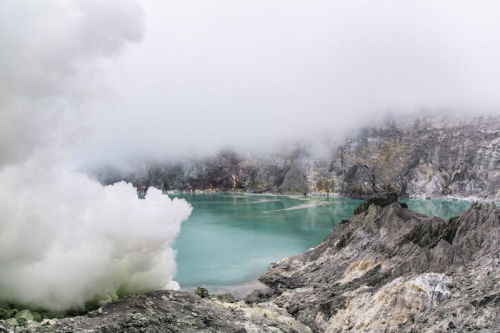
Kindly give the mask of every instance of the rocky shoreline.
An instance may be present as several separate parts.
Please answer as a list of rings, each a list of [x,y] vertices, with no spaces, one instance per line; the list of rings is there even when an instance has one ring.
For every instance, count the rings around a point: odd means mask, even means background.
[[[355,215],[347,222],[341,224],[317,247],[301,255],[283,260],[271,266],[270,271],[260,279],[275,290],[270,296],[276,304],[283,306],[296,317],[317,331],[336,332],[350,331],[369,332],[438,332],[447,330],[497,332],[500,324],[500,318],[496,310],[500,301],[500,265],[498,249],[500,242],[500,210],[493,203],[473,204],[471,208],[460,216],[448,220],[420,215],[395,202],[386,204],[390,201],[366,202],[359,206]],[[455,309],[449,313],[443,312],[442,308]]]
[[[194,195],[199,194],[219,194],[223,193],[243,195],[260,195],[279,196],[304,199],[305,198],[346,198],[362,200],[368,199],[374,195],[380,194],[384,193],[376,193],[369,195],[362,196],[362,198],[342,195],[338,193],[314,192],[308,192],[304,197],[304,194],[292,193],[285,194],[273,192],[267,192],[255,193],[251,192],[216,189],[212,189],[208,190],[198,190],[194,191],[172,190],[165,191],[164,193],[169,195],[186,194]],[[479,196],[465,195],[445,196],[447,195],[410,195],[406,196],[397,196],[402,200],[410,199],[431,200],[463,201],[476,202],[500,202],[499,200],[495,200]]]
[[[274,263],[260,279],[269,288],[257,290],[239,302],[229,294],[211,295],[204,292],[158,291],[122,298],[85,315],[61,319],[45,320],[41,322],[27,321],[22,325],[0,320],[0,332],[241,332],[500,332],[500,209],[493,203],[475,203],[462,215],[449,219],[425,216],[412,211],[398,202],[395,194],[375,196],[359,205],[352,218],[337,225],[321,244],[299,255]]]
[[[314,153],[314,148],[305,144],[293,145],[271,152],[259,154],[241,154],[235,151],[225,151],[213,156],[175,162],[146,162],[132,172],[125,172],[112,168],[100,168],[90,171],[101,183],[108,184],[123,180],[133,183],[141,193],[151,186],[167,191],[176,190],[193,192],[200,191],[237,191],[253,193],[310,194],[339,195],[357,199],[363,199],[377,193],[396,191],[400,198],[417,196],[428,197],[449,197],[483,199],[500,201],[500,118],[492,116],[461,119],[451,117],[435,118],[423,117],[398,122],[391,120],[379,126],[364,128],[354,132],[342,141],[325,148],[328,152],[320,154]]]

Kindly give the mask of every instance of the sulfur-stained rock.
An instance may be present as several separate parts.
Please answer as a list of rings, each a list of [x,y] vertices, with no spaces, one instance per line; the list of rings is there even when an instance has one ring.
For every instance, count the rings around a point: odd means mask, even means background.
[[[317,332],[422,332],[431,329],[437,332],[450,323],[460,332],[472,328],[476,331],[493,332],[500,330],[500,316],[496,308],[500,303],[500,209],[493,203],[475,203],[463,215],[448,220],[420,215],[394,202],[384,205],[366,202],[361,210],[346,223],[338,224],[322,243],[307,252],[272,264],[269,271],[259,279],[272,288],[274,292],[266,298],[284,309]]]
[[[104,168],[91,172],[105,184],[125,180],[133,183],[142,189],[152,186],[165,190],[193,190],[304,193],[305,191],[325,194],[336,193],[346,196],[364,199],[374,193],[395,192],[402,198],[407,196],[438,197],[443,196],[500,199],[500,116],[463,118],[449,116],[442,118],[436,117],[420,118],[383,123],[353,132],[341,142],[328,148],[332,152],[326,155],[317,155],[305,144],[297,149],[295,141],[288,146],[261,154],[250,155],[243,152],[224,151],[209,157],[197,158],[181,163],[151,163],[143,170],[136,170],[128,175],[116,170]]]

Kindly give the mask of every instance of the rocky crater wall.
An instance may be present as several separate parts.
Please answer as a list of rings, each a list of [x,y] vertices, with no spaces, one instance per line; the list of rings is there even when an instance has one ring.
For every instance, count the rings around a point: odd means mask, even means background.
[[[463,120],[451,118],[436,119],[420,118],[404,122],[389,121],[378,127],[364,128],[352,134],[341,143],[330,147],[330,153],[316,157],[306,145],[295,145],[277,152],[256,156],[240,155],[236,152],[226,151],[209,158],[173,163],[148,163],[144,170],[126,174],[113,169],[102,168],[93,172],[102,183],[111,183],[121,180],[132,182],[140,189],[152,186],[165,190],[201,191],[231,191],[289,193],[337,194],[357,198],[364,198],[375,193],[394,191],[401,197],[410,196],[437,197],[445,196],[500,200],[500,118],[491,116]]]

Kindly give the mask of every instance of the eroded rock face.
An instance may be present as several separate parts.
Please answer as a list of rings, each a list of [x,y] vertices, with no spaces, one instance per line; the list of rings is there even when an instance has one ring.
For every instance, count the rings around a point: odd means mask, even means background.
[[[395,191],[399,196],[428,196],[432,197],[447,196],[484,198],[500,201],[500,117],[481,117],[459,120],[451,117],[441,119],[421,118],[399,123],[389,121],[381,126],[361,129],[330,149],[331,154],[315,157],[306,146],[286,149],[257,156],[250,156],[226,151],[212,157],[181,163],[166,163],[152,164],[131,174],[122,174],[115,170],[102,169],[95,172],[100,180],[106,184],[124,180],[134,183],[139,187],[153,186],[165,190],[180,190],[191,191],[200,190],[301,193],[307,192],[324,193],[336,193],[346,196],[363,199],[375,193]]]
[[[375,178],[372,170],[367,166],[363,164],[358,163],[349,168],[346,175],[343,180],[344,186],[342,192],[347,195],[354,198],[363,198],[367,196],[371,195],[375,193]]]
[[[369,197],[353,211],[354,215],[357,215],[369,209],[372,204],[382,207],[389,205],[398,200],[397,193],[393,192],[388,192],[384,193],[380,193],[372,195]],[[404,208],[408,207],[403,204],[400,205]]]
[[[349,138],[335,150],[332,158],[331,167],[343,189],[350,189],[344,194],[354,196],[363,195],[367,188],[358,186],[358,191],[353,191],[349,173],[352,168],[364,164],[373,174],[373,188],[375,192],[394,191],[401,195],[474,197],[500,200],[500,118],[495,117],[460,120],[448,117],[443,119],[419,118],[405,124],[390,122],[380,127],[366,128]],[[369,179],[369,173],[365,170],[365,179]]]
[[[493,204],[475,204],[461,216],[447,220],[424,216],[404,208],[397,201],[383,207],[372,202],[367,209],[362,209],[346,223],[339,224],[320,245],[300,255],[272,264],[269,271],[259,279],[272,288],[274,292],[262,296],[268,298],[316,331],[323,332],[437,332],[449,325],[461,332],[470,328],[481,329],[485,332],[497,332],[500,328],[500,316],[497,310],[500,300],[499,250],[500,246],[500,209]],[[448,314],[442,309],[449,309]]]
[[[294,164],[290,169],[285,175],[283,182],[278,188],[278,191],[282,193],[298,193],[302,194],[302,193],[306,194],[308,191],[308,186],[305,179],[304,174],[300,167]]]

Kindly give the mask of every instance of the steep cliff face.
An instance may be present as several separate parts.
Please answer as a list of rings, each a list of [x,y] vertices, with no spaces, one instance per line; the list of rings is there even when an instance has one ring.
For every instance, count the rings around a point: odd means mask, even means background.
[[[386,190],[394,190],[403,195],[438,196],[448,196],[500,198],[500,122],[498,118],[478,118],[468,121],[458,121],[446,120],[430,123],[423,120],[398,127],[393,123],[379,129],[366,129],[337,148],[330,167],[342,186],[339,191],[352,196],[362,195],[370,191],[379,192]],[[373,179],[373,185],[370,184],[369,179]],[[360,167],[364,171],[359,174]],[[357,175],[352,177],[353,172]]]
[[[450,196],[484,198],[500,200],[500,117],[460,120],[453,118],[434,119],[424,118],[397,123],[389,121],[380,127],[365,128],[357,132],[340,144],[331,148],[328,156],[317,157],[305,147],[298,147],[272,154],[244,157],[234,152],[225,152],[213,157],[181,163],[150,164],[145,173],[124,175],[111,172],[97,174],[102,182],[108,183],[123,179],[134,183],[141,187],[153,186],[166,190],[205,190],[298,193],[310,192],[321,193],[332,193],[359,198],[386,191],[395,191],[401,196]]]

